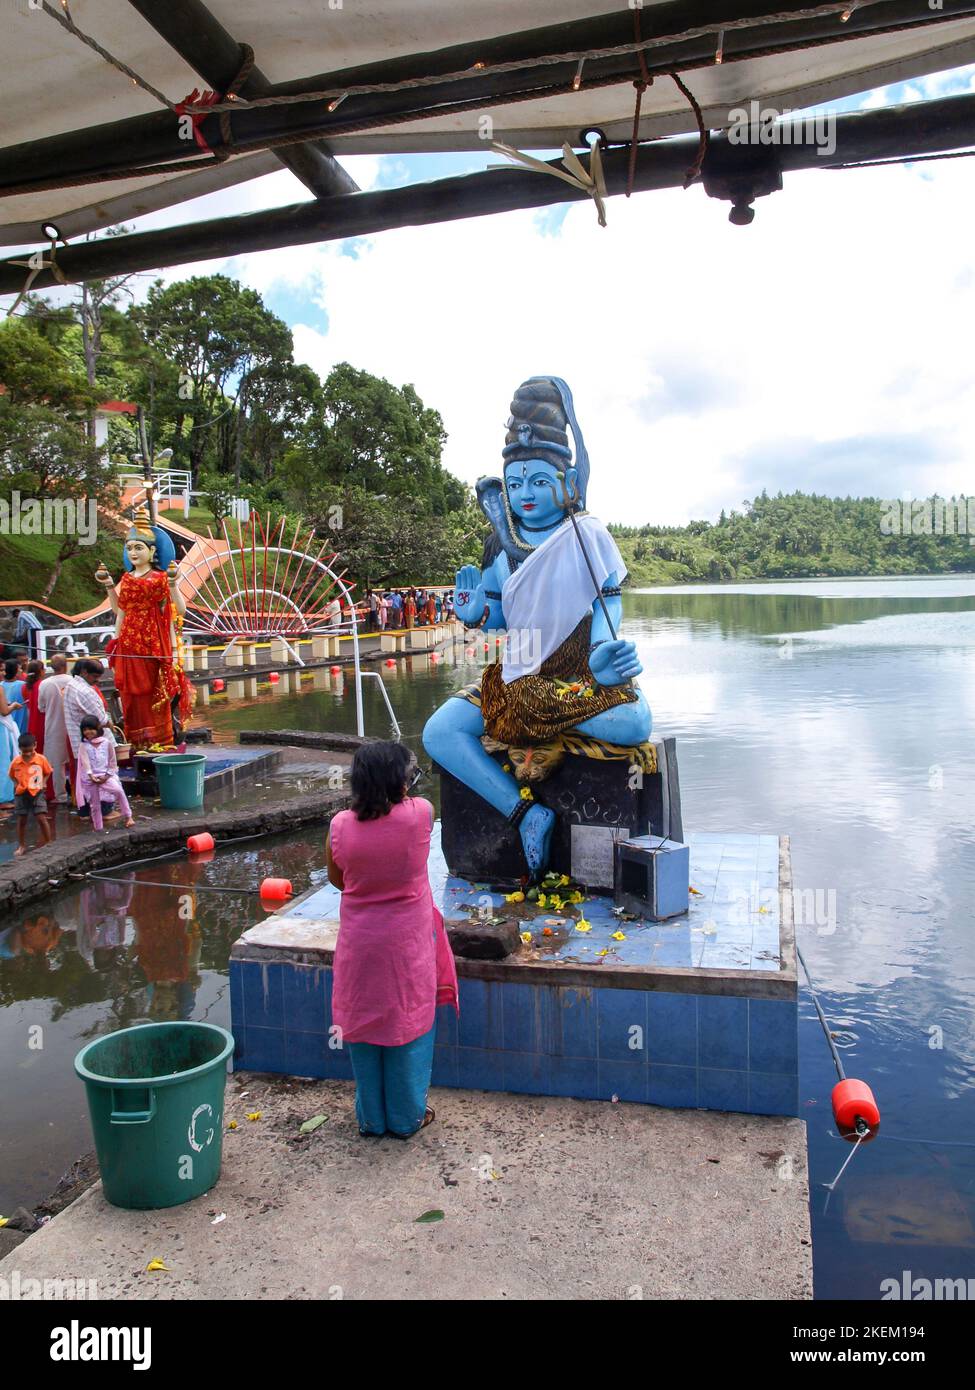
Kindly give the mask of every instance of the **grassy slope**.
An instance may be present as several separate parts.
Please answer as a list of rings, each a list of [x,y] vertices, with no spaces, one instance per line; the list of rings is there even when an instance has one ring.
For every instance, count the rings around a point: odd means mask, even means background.
[[[58,582],[47,601],[48,605],[70,615],[91,608],[104,597],[104,590],[92,577],[102,559],[117,578],[121,565],[122,531],[116,522],[100,515],[96,544],[81,547],[77,554],[65,562]],[[39,600],[49,579],[62,541],[59,536],[24,536],[0,534],[0,600]]]

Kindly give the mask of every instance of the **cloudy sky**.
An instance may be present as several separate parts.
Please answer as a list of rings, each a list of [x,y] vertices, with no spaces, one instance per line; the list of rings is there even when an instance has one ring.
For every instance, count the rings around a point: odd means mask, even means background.
[[[571,386],[593,465],[589,507],[608,521],[679,523],[736,507],[763,488],[888,497],[971,490],[975,388],[971,339],[975,308],[972,163],[962,159],[921,165],[787,175],[784,191],[758,201],[751,227],[730,226],[727,203],[709,199],[700,187],[608,200],[608,227],[599,228],[592,203],[387,232],[350,242],[297,247],[166,270],[166,280],[220,270],[255,288],[294,331],[295,355],[323,376],[344,360],[397,383],[413,382],[425,402],[441,410],[449,436],[444,462],[469,483],[497,468],[513,387],[532,374],[562,375]],[[140,228],[290,203],[308,195],[284,170],[247,186],[140,220]],[[349,158],[347,166],[362,188],[387,187],[484,166],[472,156]],[[847,100],[845,107],[875,106],[975,90],[975,67]]]

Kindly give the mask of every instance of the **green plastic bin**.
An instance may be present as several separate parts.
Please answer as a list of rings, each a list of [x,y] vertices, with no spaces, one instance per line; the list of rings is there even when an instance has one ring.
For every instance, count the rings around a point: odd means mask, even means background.
[[[161,754],[154,757],[153,762],[156,771],[162,805],[169,810],[192,810],[202,808],[204,801],[204,781],[206,758],[204,754]]]
[[[218,1181],[221,1164],[226,1064],[234,1049],[233,1035],[218,1026],[194,1021],[140,1025],[118,1031],[88,1044],[75,1058],[75,1072],[84,1081],[105,1197],[112,1205],[133,1210],[172,1207],[204,1194]]]

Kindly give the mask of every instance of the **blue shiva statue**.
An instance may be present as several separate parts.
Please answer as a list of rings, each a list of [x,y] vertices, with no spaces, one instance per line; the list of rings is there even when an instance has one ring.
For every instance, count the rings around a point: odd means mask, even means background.
[[[518,828],[531,878],[538,879],[546,868],[555,813],[533,799],[530,786],[518,784],[526,759],[564,756],[566,750],[601,757],[621,757],[648,741],[652,722],[648,703],[633,681],[643,670],[633,643],[613,636],[621,618],[621,585],[627,570],[614,540],[602,523],[585,511],[590,464],[567,384],[559,378],[533,377],[516,390],[507,427],[502,478],[482,478],[477,485],[478,502],[492,526],[480,568],[466,565],[456,575],[455,610],[468,629],[506,630],[503,659],[485,667],[480,680],[456,692],[429,719],[423,731],[424,748],[437,764],[472,789]],[[488,750],[508,749],[503,766]],[[575,447],[575,461],[567,438],[570,429]]]

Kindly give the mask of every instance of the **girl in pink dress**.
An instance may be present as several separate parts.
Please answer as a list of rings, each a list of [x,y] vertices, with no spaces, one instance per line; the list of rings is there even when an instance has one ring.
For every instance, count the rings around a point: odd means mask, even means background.
[[[334,962],[332,1017],[349,1052],[356,1081],[356,1113],[361,1135],[410,1136],[435,1118],[426,1101],[433,1061],[436,1006],[442,1002],[458,1007],[456,969],[441,915],[434,903],[427,872],[434,809],[427,800],[407,796],[416,769],[410,749],[399,743],[377,742],[360,746],[351,766],[352,809],[338,813],[331,822],[325,847],[330,881],[342,890],[339,931]]]
[[[79,807],[87,801],[90,806],[92,825],[97,830],[103,830],[102,803],[103,799],[113,800],[125,819],[125,826],[130,827],[135,824],[127,798],[118,775],[114,740],[106,733],[96,716],[84,716],[80,724],[81,740],[78,753],[77,798]]]

